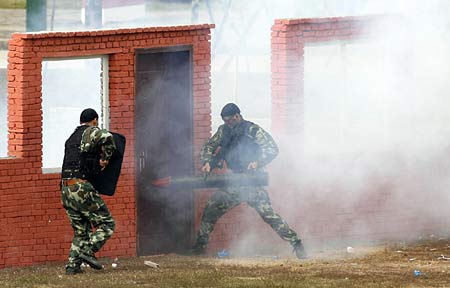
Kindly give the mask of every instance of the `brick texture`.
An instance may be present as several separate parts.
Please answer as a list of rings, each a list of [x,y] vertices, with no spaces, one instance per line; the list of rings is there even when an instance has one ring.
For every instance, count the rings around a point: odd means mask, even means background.
[[[8,80],[8,158],[0,158],[0,268],[11,266],[20,266],[52,261],[61,261],[66,259],[73,233],[60,201],[59,174],[42,174],[42,112],[41,108],[42,88],[41,68],[43,58],[84,56],[109,54],[109,87],[110,129],[127,136],[127,148],[115,197],[104,197],[107,204],[116,220],[116,232],[99,254],[99,257],[136,256],[136,215],[134,145],[134,130],[135,50],[143,48],[157,48],[183,45],[192,47],[193,59],[194,159],[198,159],[201,146],[210,135],[211,120],[210,99],[210,60],[210,30],[214,25],[200,25],[77,32],[62,32],[13,34],[9,44],[7,76]],[[195,205],[201,206],[200,193]],[[197,160],[195,164],[198,169],[200,164]]]

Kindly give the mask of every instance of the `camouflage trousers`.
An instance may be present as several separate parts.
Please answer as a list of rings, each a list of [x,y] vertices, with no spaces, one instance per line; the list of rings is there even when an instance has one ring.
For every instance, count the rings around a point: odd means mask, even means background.
[[[72,240],[67,267],[75,267],[81,265],[80,253],[82,253],[90,255],[97,252],[113,234],[115,227],[115,222],[103,200],[93,186],[88,182],[67,186],[62,185],[62,204],[65,209],[70,221],[72,227],[74,231],[74,235]]]
[[[208,243],[210,233],[214,230],[214,226],[218,219],[227,212],[241,203],[245,202],[250,206],[256,210],[256,211],[266,223],[270,225],[275,232],[283,239],[290,242],[293,245],[300,240],[296,232],[290,228],[286,222],[276,213],[272,209],[268,193],[264,187],[246,187],[229,187],[225,189],[216,191],[211,197],[207,203],[203,213],[199,231],[197,237],[196,246],[205,247]]]

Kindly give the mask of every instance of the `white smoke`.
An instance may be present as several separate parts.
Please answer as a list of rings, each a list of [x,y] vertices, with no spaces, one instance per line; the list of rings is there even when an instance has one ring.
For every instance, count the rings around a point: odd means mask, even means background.
[[[377,1],[377,12],[389,12],[389,16],[376,27],[367,27],[377,32],[370,41],[354,42],[322,43],[305,47],[305,137],[297,139],[286,137],[288,141],[280,143],[284,150],[281,161],[274,163],[274,177],[283,179],[272,185],[276,197],[284,192],[278,191],[283,185],[294,192],[280,200],[276,198],[274,202],[295,201],[298,205],[290,204],[292,210],[282,209],[292,223],[311,243],[337,237],[344,241],[393,239],[414,240],[425,234],[430,233],[448,236],[448,222],[449,186],[447,160],[449,156],[448,101],[449,89],[446,80],[449,70],[449,4],[445,1],[400,1],[392,3]],[[291,144],[292,140],[305,144],[304,154]],[[290,170],[286,177],[278,173],[280,165]],[[368,2],[364,12],[371,14],[370,6]],[[293,161],[292,155],[298,155],[297,162]],[[282,160],[294,162],[288,165]]]

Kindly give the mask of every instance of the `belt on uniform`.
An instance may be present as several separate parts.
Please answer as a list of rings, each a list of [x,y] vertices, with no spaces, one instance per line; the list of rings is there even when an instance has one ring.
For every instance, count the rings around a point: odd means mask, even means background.
[[[62,179],[62,185],[66,186],[70,186],[80,183],[85,183],[87,180],[76,178],[72,178],[70,179]]]

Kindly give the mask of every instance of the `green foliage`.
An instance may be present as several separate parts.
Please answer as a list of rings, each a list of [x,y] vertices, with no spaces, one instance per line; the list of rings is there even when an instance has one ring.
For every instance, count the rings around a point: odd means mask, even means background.
[[[26,0],[0,0],[0,9],[25,9],[26,7]]]

